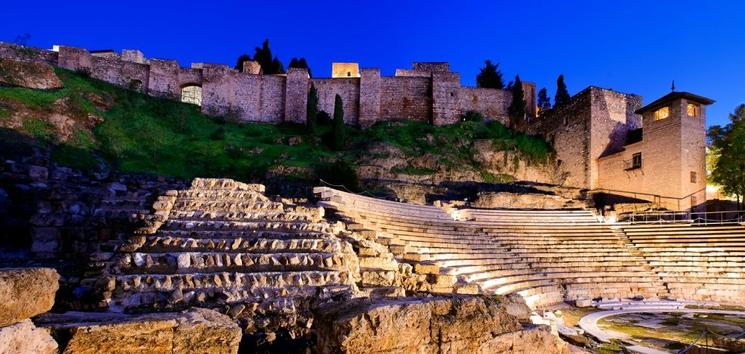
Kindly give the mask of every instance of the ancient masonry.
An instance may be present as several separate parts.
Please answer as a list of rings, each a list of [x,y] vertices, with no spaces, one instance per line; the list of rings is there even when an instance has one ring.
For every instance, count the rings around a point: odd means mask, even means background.
[[[105,252],[92,256],[98,262],[106,262],[103,281],[99,281],[109,310],[130,312],[179,310],[195,306],[214,308],[248,322],[245,327],[252,331],[291,327],[307,328],[310,305],[358,297],[403,296],[406,291],[448,294],[459,293],[478,293],[478,287],[455,281],[453,277],[414,271],[410,265],[397,262],[385,245],[366,239],[369,235],[361,231],[349,231],[340,223],[329,223],[324,218],[324,209],[295,205],[287,201],[273,201],[263,195],[264,186],[219,179],[195,179],[188,190],[168,191],[153,203],[154,213],[140,214],[139,219],[145,224],[131,238],[114,253]]]
[[[365,127],[380,121],[406,119],[426,121],[439,125],[454,123],[467,111],[473,111],[506,122],[508,108],[511,102],[511,93],[505,90],[467,87],[461,86],[459,74],[450,71],[448,63],[414,63],[412,70],[397,70],[395,77],[382,76],[379,68],[365,68],[359,71],[357,63],[334,63],[332,78],[310,78],[307,69],[290,68],[286,75],[261,75],[260,66],[254,62],[245,62],[243,73],[225,65],[195,63],[189,68],[183,68],[174,60],[149,59],[138,50],[125,50],[120,54],[113,51],[88,51],[84,49],[58,45],[51,51],[0,43],[0,57],[27,60],[40,60],[67,69],[86,72],[95,78],[155,96],[173,98],[201,105],[203,113],[214,115],[227,115],[241,121],[276,123],[285,122],[305,122],[308,92],[312,84],[318,89],[319,110],[332,113],[336,94],[340,95],[344,101],[345,122]],[[524,82],[528,115],[535,116],[535,84]]]
[[[672,92],[643,107],[640,96],[594,87],[589,87],[574,96],[568,104],[544,113],[529,123],[528,132],[541,135],[556,149],[557,164],[566,174],[566,185],[651,201],[662,207],[673,210],[686,210],[697,207],[706,201],[705,142],[705,106],[711,104],[713,100],[686,92]]]
[[[414,63],[412,70],[398,69],[393,77],[381,76],[379,69],[360,69],[356,63],[333,63],[332,78],[310,78],[306,69],[290,69],[286,75],[262,75],[257,62],[246,62],[242,72],[220,65],[198,63],[183,69],[173,60],[147,59],[137,50],[89,52],[79,48],[56,46],[54,52],[0,43],[0,58],[46,62],[63,68],[85,72],[96,78],[156,96],[167,97],[201,105],[202,112],[224,116],[237,120],[273,123],[288,122],[304,123],[307,107],[307,96],[311,85],[317,87],[321,111],[332,112],[336,94],[343,98],[346,123],[367,127],[379,121],[402,119],[426,121],[438,125],[454,123],[467,111],[474,111],[506,123],[511,96],[507,90],[462,87],[457,73],[451,72],[447,63]],[[525,83],[528,114],[526,132],[544,137],[554,147],[559,178],[538,182],[559,183],[569,186],[647,200],[667,209],[687,211],[706,202],[705,142],[705,107],[714,100],[686,92],[672,92],[644,107],[639,96],[591,86],[572,97],[569,103],[536,115],[534,84]]]
[[[382,200],[344,192],[326,187],[318,187],[314,190],[322,200],[321,205],[343,216],[359,230],[366,230],[372,240],[387,245],[397,261],[413,265],[414,271],[438,276],[442,285],[461,282],[477,286],[484,292],[498,294],[520,294],[530,307],[541,307],[567,300],[584,307],[596,298],[642,298],[649,300],[664,298],[683,300],[710,301],[741,306],[745,303],[745,272],[741,266],[745,260],[740,250],[745,243],[745,226],[738,224],[709,226],[686,223],[654,224],[612,224],[601,222],[588,210],[537,210],[461,209],[414,205]]]

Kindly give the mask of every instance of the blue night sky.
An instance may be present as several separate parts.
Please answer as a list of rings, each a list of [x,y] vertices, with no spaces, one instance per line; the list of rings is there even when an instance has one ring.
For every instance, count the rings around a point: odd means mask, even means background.
[[[19,35],[29,33],[28,45],[49,48],[56,43],[95,49],[139,48],[148,57],[177,59],[184,67],[193,61],[232,64],[240,53],[250,53],[265,38],[269,38],[273,51],[286,65],[292,57],[306,57],[316,77],[330,76],[331,61],[357,61],[363,67],[380,67],[385,75],[392,75],[396,68],[409,68],[412,61],[448,61],[466,85],[474,85],[476,73],[486,58],[500,63],[506,81],[519,74],[524,81],[532,81],[554,93],[556,76],[564,73],[571,95],[590,85],[642,95],[646,104],[670,91],[671,80],[675,80],[677,89],[707,96],[717,101],[708,112],[708,124],[724,124],[736,105],[745,102],[745,1],[517,1],[378,1],[362,2],[302,1],[138,1],[53,2],[4,0],[1,7],[0,40],[13,41]]]

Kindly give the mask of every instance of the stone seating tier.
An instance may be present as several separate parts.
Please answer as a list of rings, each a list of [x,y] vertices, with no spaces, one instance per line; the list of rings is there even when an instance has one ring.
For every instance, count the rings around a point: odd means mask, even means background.
[[[323,218],[323,209],[273,201],[263,195],[263,186],[218,179],[195,179],[188,190],[168,191],[154,202],[152,216],[144,215],[142,220],[154,220],[130,237],[129,242],[117,250],[110,272],[109,309],[128,312],[177,310],[193,306],[213,308],[236,318],[251,318],[256,328],[286,326],[305,316],[301,314],[310,304],[355,296],[359,291],[356,283],[361,281],[360,268],[361,262],[351,244],[340,234],[340,226],[327,223]],[[368,275],[382,270],[377,266],[385,265],[385,255],[363,257]],[[394,262],[392,268],[398,273],[398,265]]]
[[[532,306],[543,306],[560,301],[607,296],[626,297],[642,296],[653,297],[666,294],[667,290],[648,264],[609,226],[598,222],[591,212],[581,210],[561,211],[511,211],[474,209],[450,210],[383,201],[319,187],[316,191],[324,199],[322,205],[353,222],[355,228],[370,230],[370,234],[388,246],[399,261],[409,262],[415,265],[424,264],[441,274],[453,274],[469,282],[479,284],[485,291],[501,294],[519,293]]]
[[[671,223],[667,224],[655,224],[621,225],[621,229],[642,254],[667,286],[672,297],[691,300],[710,301],[740,305],[745,304],[745,233],[745,227],[738,225],[701,226],[688,223]]]

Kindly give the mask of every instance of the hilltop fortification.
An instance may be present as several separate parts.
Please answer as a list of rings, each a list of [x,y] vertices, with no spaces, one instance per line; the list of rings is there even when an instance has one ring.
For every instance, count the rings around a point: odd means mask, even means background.
[[[380,121],[407,119],[425,121],[438,125],[455,123],[464,112],[474,111],[506,123],[511,94],[506,90],[461,86],[459,74],[451,71],[447,63],[414,63],[411,70],[397,69],[395,76],[383,76],[379,68],[360,68],[356,63],[334,63],[332,78],[311,78],[306,69],[291,68],[284,75],[261,75],[260,67],[254,62],[246,62],[242,72],[225,65],[201,63],[194,63],[188,68],[181,67],[176,60],[146,58],[140,50],[123,50],[121,54],[111,50],[95,51],[66,46],[56,46],[50,51],[0,43],[0,57],[46,62],[67,69],[89,73],[91,77],[132,89],[154,96],[172,98],[199,105],[204,113],[215,115],[227,115],[241,121],[274,123],[289,122],[304,122],[306,118],[307,97],[311,84],[318,88],[319,110],[333,113],[334,98],[338,93],[344,101],[345,122],[365,127]],[[528,114],[535,116],[535,84],[524,82]]]

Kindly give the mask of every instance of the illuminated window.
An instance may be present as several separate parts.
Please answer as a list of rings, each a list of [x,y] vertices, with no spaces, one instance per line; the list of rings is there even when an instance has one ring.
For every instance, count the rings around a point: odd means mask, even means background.
[[[194,104],[201,107],[202,97],[202,89],[200,86],[190,85],[191,86],[186,86],[182,88],[181,95],[181,101],[187,103]]]
[[[655,121],[658,120],[665,119],[669,117],[670,110],[669,107],[663,107],[654,112],[654,117]]]
[[[687,106],[687,112],[688,116],[694,117],[698,117],[700,114],[700,106],[697,104],[692,103],[688,103]]]

